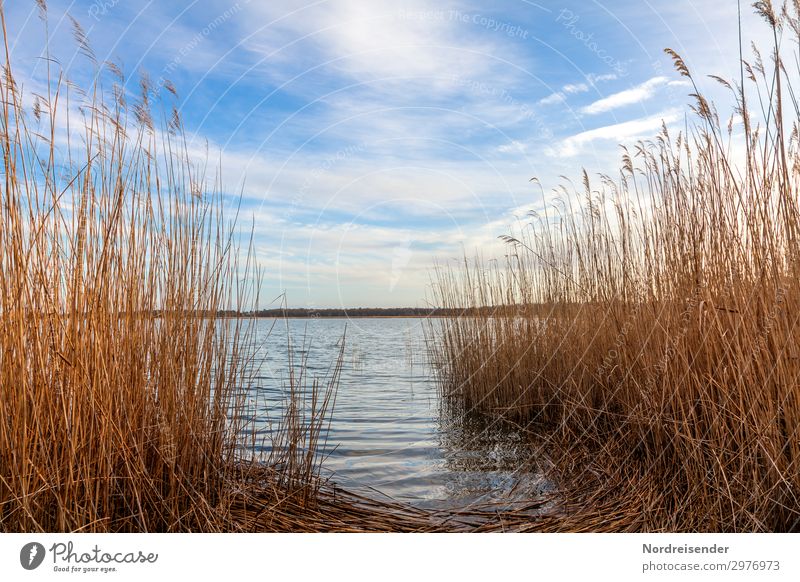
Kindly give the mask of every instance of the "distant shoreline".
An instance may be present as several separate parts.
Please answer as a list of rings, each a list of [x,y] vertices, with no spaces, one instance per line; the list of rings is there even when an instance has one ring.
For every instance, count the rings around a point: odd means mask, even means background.
[[[454,308],[368,308],[316,309],[306,308],[272,309],[247,312],[229,311],[221,311],[217,312],[217,317],[240,318],[250,317],[263,318],[334,319],[396,318],[446,318],[472,316],[491,316],[514,315],[518,313],[519,305],[486,307]]]
[[[292,309],[278,309],[262,310],[255,312],[232,312],[228,311],[218,313],[224,317],[288,318],[311,319],[398,318],[435,318],[452,317],[465,314],[468,310],[433,308],[428,309],[410,308],[366,308],[344,309],[316,309],[294,308]]]

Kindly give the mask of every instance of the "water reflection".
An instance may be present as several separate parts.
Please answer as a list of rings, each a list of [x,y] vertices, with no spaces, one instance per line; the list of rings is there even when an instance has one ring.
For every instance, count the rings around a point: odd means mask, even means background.
[[[306,357],[310,374],[327,374],[339,354],[339,343],[347,324],[346,342],[341,377],[325,451],[325,476],[343,487],[382,495],[428,508],[447,508],[489,503],[508,508],[541,496],[553,487],[536,471],[540,454],[530,437],[517,427],[450,410],[441,405],[434,373],[427,356],[423,320],[407,318],[376,318],[344,321],[337,319],[291,320],[274,324],[273,319],[256,322],[260,347],[256,359],[253,420],[264,451],[269,451],[270,439],[285,402],[288,373],[286,354],[288,337],[300,343],[296,351]]]

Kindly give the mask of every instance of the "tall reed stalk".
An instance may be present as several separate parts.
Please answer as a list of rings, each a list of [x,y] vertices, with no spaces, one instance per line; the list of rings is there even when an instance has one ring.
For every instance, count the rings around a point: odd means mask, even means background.
[[[552,438],[566,445],[561,465],[573,471],[579,446],[603,452],[607,484],[619,483],[636,515],[636,529],[669,530],[783,531],[800,529],[800,264],[800,217],[798,213],[799,131],[800,112],[791,81],[797,79],[796,52],[800,22],[797,3],[778,13],[768,1],[755,4],[776,38],[767,60],[756,51],[753,63],[743,61],[740,81],[717,80],[730,90],[736,105],[730,123],[721,122],[712,104],[695,88],[693,109],[698,119],[688,132],[671,135],[665,127],[655,138],[624,149],[619,173],[592,181],[584,170],[582,188],[560,187],[561,204],[538,213],[524,232],[505,237],[513,252],[505,265],[485,269],[478,260],[459,271],[440,269],[435,286],[439,305],[451,308],[503,306],[496,316],[476,310],[441,327],[434,344],[444,365],[445,395],[466,408],[549,427]],[[668,49],[678,72],[694,85],[694,79],[681,57]],[[590,472],[574,473],[578,482]]]
[[[95,81],[85,91],[69,84],[49,53],[44,61],[48,74],[38,94],[23,90],[13,66],[3,7],[0,3],[4,49],[0,86],[0,141],[3,185],[0,217],[0,531],[211,531],[235,529],[245,517],[232,514],[244,488],[255,482],[241,464],[240,447],[247,442],[243,398],[253,353],[246,320],[218,318],[220,310],[254,310],[255,289],[241,281],[257,280],[250,253],[235,242],[233,223],[225,213],[221,186],[192,161],[176,110],[165,123],[155,123],[150,106],[159,95],[144,76],[137,97],[128,94],[122,73],[114,64],[98,64],[80,24],[74,23],[75,38],[95,70]],[[298,486],[309,503],[308,486],[318,462],[315,449],[324,412],[315,400],[309,417],[288,413],[283,423],[289,427],[269,460],[278,471],[257,485],[272,496]],[[335,376],[324,392],[312,394],[328,404]],[[289,469],[277,467],[281,453],[293,460]],[[111,96],[103,91],[101,79],[114,79]],[[303,454],[283,453],[300,443]],[[46,23],[47,5],[37,2]],[[165,95],[175,90],[166,82]]]

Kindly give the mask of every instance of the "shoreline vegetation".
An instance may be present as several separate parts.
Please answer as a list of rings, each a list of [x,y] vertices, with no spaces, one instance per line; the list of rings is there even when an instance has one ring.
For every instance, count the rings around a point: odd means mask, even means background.
[[[0,9],[5,61],[0,76],[0,137],[3,189],[0,229],[0,530],[7,532],[482,531],[792,531],[800,529],[800,299],[798,176],[800,172],[800,114],[777,38],[800,34],[798,7],[779,13],[763,0],[754,6],[776,34],[769,56],[744,62],[740,81],[719,80],[737,103],[728,125],[695,87],[696,124],[680,135],[663,132],[624,151],[619,175],[601,177],[597,186],[584,171],[582,192],[563,189],[564,205],[537,215],[528,230],[505,237],[511,251],[506,265],[475,263],[435,272],[436,317],[448,317],[428,335],[439,368],[443,406],[496,421],[514,422],[541,442],[560,488],[522,511],[500,512],[492,506],[433,512],[340,490],[320,477],[322,450],[346,347],[325,377],[309,378],[289,347],[286,412],[274,425],[268,455],[258,456],[249,397],[257,342],[251,325],[255,317],[369,316],[382,310],[258,310],[258,275],[252,250],[239,244],[220,181],[190,157],[178,110],[160,111],[178,93],[169,81],[157,87],[143,74],[134,95],[119,65],[98,61],[81,26],[73,20],[74,37],[94,74],[87,87],[68,82],[49,48],[41,62],[48,75],[37,92],[27,91],[15,77],[2,3]],[[681,56],[669,50],[679,74],[695,83]],[[47,4],[36,0],[46,37],[48,25]],[[552,500],[557,510],[536,514]]]
[[[493,511],[449,512],[444,516],[340,490],[320,478],[321,454],[345,349],[323,377],[308,377],[304,359],[295,364],[292,348],[286,348],[289,371],[282,417],[273,421],[267,455],[256,452],[263,444],[249,420],[254,413],[249,397],[257,345],[253,327],[259,276],[250,248],[239,245],[233,216],[228,216],[221,183],[191,158],[178,110],[162,115],[163,107],[178,96],[170,82],[156,88],[144,73],[135,93],[118,64],[98,61],[79,22],[72,21],[74,38],[91,71],[91,84],[82,87],[67,79],[47,45],[41,65],[47,73],[35,92],[26,89],[15,74],[4,10],[0,3],[0,29],[4,40],[0,78],[0,139],[3,192],[0,221],[0,532],[449,531],[504,527]],[[44,0],[36,0],[46,36],[49,10]],[[223,311],[251,314],[237,319],[224,318]]]
[[[800,251],[800,108],[797,98],[800,5],[760,1],[753,6],[772,32],[774,42],[763,55],[753,46],[752,57],[743,59],[740,79],[712,78],[730,93],[735,108],[724,118],[698,89],[692,72],[677,53],[667,49],[679,74],[693,86],[694,123],[678,134],[664,127],[655,138],[624,148],[619,173],[592,178],[586,170],[578,187],[568,182],[557,190],[561,201],[543,208],[522,232],[507,235],[509,258],[504,265],[487,267],[478,259],[461,269],[439,269],[434,303],[447,307],[518,304],[518,318],[455,318],[431,342],[438,362],[444,362],[442,394],[462,408],[536,427],[547,434],[551,449],[562,451],[552,462],[563,470],[561,485],[597,483],[598,500],[617,500],[625,516],[616,528],[621,531],[800,532]],[[530,305],[551,305],[545,321]]]
[[[0,530],[8,532],[242,531],[250,520],[279,519],[298,507],[312,507],[320,487],[318,445],[338,379],[341,360],[333,363],[328,377],[316,379],[293,373],[289,379],[286,413],[273,427],[271,453],[245,456],[241,450],[256,450],[247,420],[253,338],[247,319],[221,321],[215,314],[223,308],[251,309],[258,288],[240,283],[258,277],[250,250],[238,244],[223,199],[221,184],[190,158],[178,110],[173,109],[160,125],[154,110],[178,96],[171,83],[157,89],[145,74],[139,79],[138,94],[132,94],[119,65],[98,62],[79,22],[72,20],[73,35],[91,71],[91,84],[81,87],[68,80],[46,44],[40,67],[47,73],[34,92],[26,89],[15,75],[4,9],[0,3],[4,47],[0,77],[0,141],[3,188],[0,227]],[[45,36],[49,23],[45,1],[36,1]],[[259,510],[250,516],[242,507],[252,508],[257,497]]]

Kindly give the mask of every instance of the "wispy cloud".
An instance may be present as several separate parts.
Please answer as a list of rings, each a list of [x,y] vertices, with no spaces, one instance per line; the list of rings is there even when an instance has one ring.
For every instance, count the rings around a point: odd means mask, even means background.
[[[595,85],[598,83],[616,80],[619,78],[619,75],[615,73],[609,73],[607,74],[591,74],[587,75],[587,80],[591,85]]]
[[[368,3],[357,0],[339,0],[334,3],[313,3],[298,9],[295,3],[285,0],[269,2],[253,2],[248,8],[253,16],[253,22],[269,22],[268,34],[262,33],[253,37],[246,46],[268,57],[273,64],[296,66],[303,63],[309,69],[322,64],[327,72],[362,81],[382,80],[383,86],[401,84],[425,87],[429,90],[449,87],[454,76],[480,76],[487,71],[497,55],[509,55],[507,38],[499,37],[492,41],[470,29],[471,22],[459,19],[458,3],[450,1],[438,3],[434,9],[424,0],[374,0]]]
[[[566,102],[567,100],[567,95],[575,95],[588,92],[592,88],[601,83],[615,80],[619,77],[616,73],[602,74],[595,74],[591,73],[586,76],[586,82],[565,84],[559,91],[555,91],[549,95],[537,101],[536,105],[544,107]]]
[[[586,83],[578,83],[574,84],[568,84],[563,87],[563,91],[568,94],[574,94],[583,93],[589,91],[589,85]]]
[[[558,91],[551,94],[544,98],[540,99],[536,104],[540,106],[545,106],[552,105],[564,102],[566,100],[566,96],[562,92]]]
[[[653,97],[657,89],[668,82],[668,78],[662,76],[658,76],[630,89],[622,91],[596,101],[581,109],[582,113],[591,115],[608,112],[622,107],[643,102]]]
[[[588,130],[571,136],[563,140],[556,149],[550,153],[557,156],[575,156],[586,146],[596,141],[606,140],[616,142],[623,142],[637,138],[650,136],[664,124],[669,125],[680,118],[680,110],[670,109],[654,115],[633,120]]]

